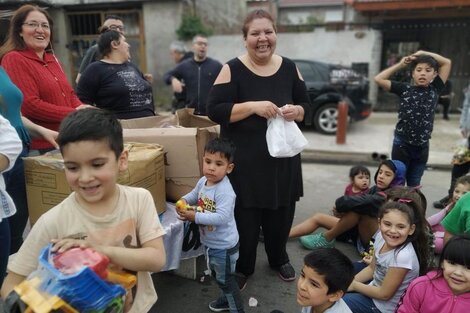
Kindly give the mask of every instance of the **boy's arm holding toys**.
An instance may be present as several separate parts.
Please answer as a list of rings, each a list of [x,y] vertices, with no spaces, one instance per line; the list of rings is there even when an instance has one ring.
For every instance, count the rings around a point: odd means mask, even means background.
[[[182,198],[176,202],[176,208],[178,216],[180,219],[190,221],[190,222],[194,222],[197,208],[188,204],[184,198]]]
[[[61,253],[74,247],[87,248],[91,248],[98,252],[107,256],[112,263],[132,271],[140,271],[159,272],[164,265],[166,258],[162,238],[160,237],[143,243],[141,248],[130,248],[92,244],[85,240],[80,240],[68,238],[59,240],[54,238],[51,242],[55,244],[54,245],[51,251]]]
[[[146,242],[142,244],[142,248],[128,248],[111,246],[97,245],[93,245],[85,240],[68,239],[58,240],[50,240],[55,244],[51,251],[61,253],[75,247],[86,248],[91,248],[98,252],[107,256],[112,263],[120,266],[128,270],[135,271],[149,271],[158,272],[164,266],[166,259],[162,238],[160,237]],[[1,297],[5,299],[15,286],[19,284],[26,279],[26,276],[10,271],[5,279],[1,292]]]
[[[439,66],[438,74],[443,82],[446,82],[450,73],[451,65],[451,60],[440,55],[435,53],[420,50],[412,54],[402,58],[399,62],[387,68],[374,77],[375,82],[382,88],[387,91],[390,91],[391,87],[391,82],[390,77],[395,73],[407,67],[418,55],[422,55],[426,54],[434,58],[438,62]]]

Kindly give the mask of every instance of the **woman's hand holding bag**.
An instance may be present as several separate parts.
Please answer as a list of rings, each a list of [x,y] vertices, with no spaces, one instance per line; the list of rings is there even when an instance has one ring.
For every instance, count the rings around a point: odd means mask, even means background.
[[[271,118],[267,120],[268,127],[267,128],[266,137],[268,149],[271,156],[279,158],[290,157],[294,156],[301,152],[306,146],[308,142],[297,125],[295,121],[286,121],[281,115],[277,115],[275,118]]]

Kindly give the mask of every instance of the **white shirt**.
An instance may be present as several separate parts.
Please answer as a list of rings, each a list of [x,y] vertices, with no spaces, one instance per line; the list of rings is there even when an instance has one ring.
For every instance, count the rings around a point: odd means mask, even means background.
[[[8,167],[0,172],[1,173],[5,172],[11,169],[14,165],[18,156],[22,150],[22,142],[19,137],[15,129],[11,125],[7,119],[0,115],[0,154],[4,155],[9,161]],[[0,221],[4,218],[11,216],[16,212],[16,208],[11,198],[7,193],[5,189],[5,184],[4,180],[3,175],[0,175]]]
[[[352,313],[352,312],[343,299],[340,299],[331,307],[327,309],[324,313]],[[313,312],[311,307],[303,307],[301,313],[311,313]]]

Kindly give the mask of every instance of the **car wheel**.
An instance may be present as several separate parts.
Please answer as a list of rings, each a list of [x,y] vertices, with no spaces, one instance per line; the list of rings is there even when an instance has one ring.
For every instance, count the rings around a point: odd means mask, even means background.
[[[336,103],[329,103],[320,107],[315,113],[313,123],[316,129],[320,132],[324,134],[335,135],[337,128],[337,121],[338,111]]]

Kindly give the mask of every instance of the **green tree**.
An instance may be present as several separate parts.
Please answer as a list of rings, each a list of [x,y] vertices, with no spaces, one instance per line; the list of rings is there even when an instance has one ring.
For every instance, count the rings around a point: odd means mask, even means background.
[[[209,36],[212,34],[212,30],[205,26],[199,16],[191,14],[187,14],[183,16],[181,24],[176,31],[179,39],[184,41],[192,39],[195,35],[199,34]]]

